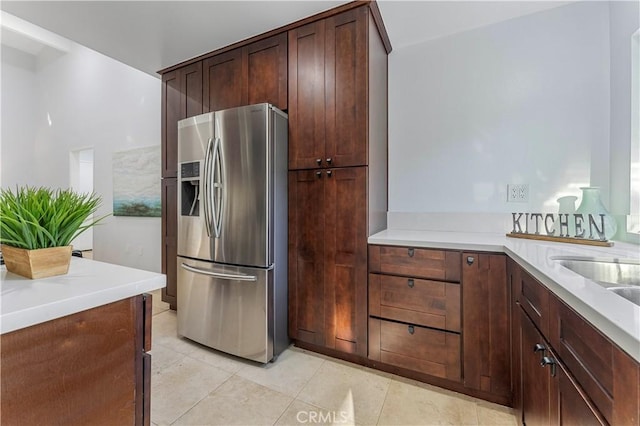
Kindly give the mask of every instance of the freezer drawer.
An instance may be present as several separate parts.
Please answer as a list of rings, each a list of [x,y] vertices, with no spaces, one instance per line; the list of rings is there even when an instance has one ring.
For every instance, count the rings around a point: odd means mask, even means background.
[[[177,300],[178,334],[212,348],[238,356],[263,363],[270,361],[274,356],[273,343],[274,328],[273,312],[273,269],[267,269],[225,266],[212,263],[178,257],[178,294]]]

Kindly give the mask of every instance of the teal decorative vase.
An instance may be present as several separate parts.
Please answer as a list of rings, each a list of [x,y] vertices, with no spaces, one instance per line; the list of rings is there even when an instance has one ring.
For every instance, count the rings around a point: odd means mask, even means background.
[[[600,197],[600,188],[596,187],[582,187],[582,199],[580,204],[575,213],[582,214],[584,219],[582,229],[585,231],[584,238],[597,239],[603,239],[598,230],[603,231],[604,235],[604,239],[609,240],[616,234],[617,228],[617,224],[614,218],[608,211],[603,204]],[[589,214],[591,214],[595,222],[595,226],[590,226]],[[604,215],[604,230],[602,230],[602,219],[600,215]]]

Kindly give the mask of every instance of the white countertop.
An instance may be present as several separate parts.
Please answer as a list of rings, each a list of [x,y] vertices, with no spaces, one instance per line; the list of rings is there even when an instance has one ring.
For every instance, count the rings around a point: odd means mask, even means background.
[[[0,313],[0,330],[2,334],[17,330],[124,299],[165,287],[166,283],[165,275],[72,256],[68,274],[46,278],[32,280],[6,271],[4,264],[0,270],[0,288],[1,292]]]
[[[551,258],[555,256],[586,256],[598,258],[625,258],[640,259],[640,247],[632,244],[616,242],[613,247],[601,247],[510,238],[504,234],[402,230],[386,230],[369,237],[368,242],[372,244],[405,246],[476,251],[500,252],[508,255],[553,292],[636,360],[640,362],[640,307],[629,301],[605,289],[596,283],[562,266]]]

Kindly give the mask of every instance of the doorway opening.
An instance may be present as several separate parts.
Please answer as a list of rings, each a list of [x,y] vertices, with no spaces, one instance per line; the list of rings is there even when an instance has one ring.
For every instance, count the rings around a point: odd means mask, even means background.
[[[70,186],[73,191],[80,193],[94,193],[94,148],[77,149],[70,152]],[[83,257],[92,257],[93,241],[93,228],[91,227],[72,241],[73,250],[81,250],[83,253]],[[88,216],[87,221],[93,220],[93,216]]]

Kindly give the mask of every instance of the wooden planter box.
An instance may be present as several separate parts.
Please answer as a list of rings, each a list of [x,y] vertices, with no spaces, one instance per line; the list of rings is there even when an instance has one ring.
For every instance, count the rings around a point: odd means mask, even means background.
[[[58,247],[30,250],[4,245],[2,245],[2,253],[5,264],[8,271],[31,279],[35,279],[67,274],[71,257],[72,245]]]

